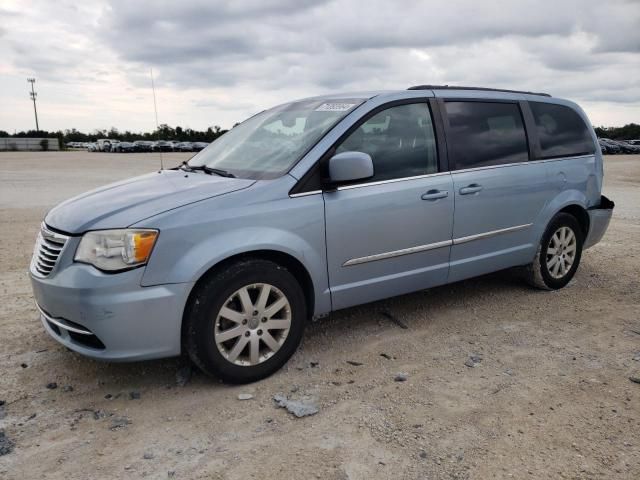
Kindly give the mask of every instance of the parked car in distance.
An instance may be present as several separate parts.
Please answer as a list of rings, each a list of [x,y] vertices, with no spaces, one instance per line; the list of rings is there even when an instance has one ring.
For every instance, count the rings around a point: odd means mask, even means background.
[[[185,152],[189,152],[193,151],[193,144],[190,142],[181,142],[174,146],[175,151]]]
[[[606,142],[605,143],[602,139],[598,139],[598,143],[600,147],[602,155],[603,154],[609,154],[613,153],[611,149]]]
[[[123,153],[132,153],[136,151],[137,151],[136,145],[134,143],[130,142],[118,142],[111,150],[112,152]]]
[[[93,142],[92,142],[87,145],[87,151],[91,152],[95,152],[98,151],[97,143]]]
[[[106,152],[110,152],[115,150],[117,145],[121,142],[118,140],[111,139],[107,139],[102,142],[101,144],[99,139],[98,144],[100,151]]]
[[[192,145],[192,151],[197,152],[201,151],[209,145],[209,143],[205,142],[194,142]]]
[[[71,199],[50,210],[43,220],[30,269],[31,284],[45,330],[69,349],[97,359],[119,361],[167,357],[185,353],[206,373],[237,384],[267,377],[285,364],[297,348],[308,320],[345,308],[518,266],[529,284],[545,290],[561,289],[575,276],[584,250],[600,241],[609,224],[614,203],[602,195],[603,161],[595,133],[583,110],[574,103],[544,94],[478,88],[419,86],[407,90],[328,95],[295,101],[261,112],[227,132],[185,164],[114,184]]]
[[[617,154],[622,153],[622,150],[619,145],[612,141],[612,140],[605,138],[598,139],[600,145],[605,145],[608,151],[606,152],[609,154]]]
[[[612,140],[611,142],[615,143],[616,145],[620,147],[621,153],[630,154],[640,153],[640,146],[634,145],[622,140]]]
[[[170,152],[173,151],[173,144],[170,142],[162,140],[161,140],[154,142],[152,149],[154,151],[166,152]]]
[[[152,150],[153,142],[149,141],[137,141],[133,142],[137,151],[142,152],[151,152]]]
[[[112,140],[108,139],[99,139],[95,142],[96,144],[96,150],[102,152],[109,151],[111,147],[111,144]]]

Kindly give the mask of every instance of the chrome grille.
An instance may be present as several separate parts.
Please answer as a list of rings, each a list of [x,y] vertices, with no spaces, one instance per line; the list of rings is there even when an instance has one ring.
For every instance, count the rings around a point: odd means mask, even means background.
[[[31,269],[34,274],[44,277],[48,276],[54,268],[67,241],[68,237],[50,230],[43,224],[37,238],[31,265]]]

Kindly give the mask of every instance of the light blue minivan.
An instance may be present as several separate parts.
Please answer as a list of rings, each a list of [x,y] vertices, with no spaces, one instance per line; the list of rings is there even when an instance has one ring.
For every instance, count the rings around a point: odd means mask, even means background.
[[[576,104],[544,94],[491,89],[424,85],[405,90],[328,95],[291,102],[259,113],[238,125],[182,165],[110,185],[65,201],[47,214],[38,237],[30,272],[35,298],[46,331],[60,343],[87,356],[112,361],[139,360],[187,354],[205,372],[231,382],[251,382],[279,370],[298,347],[306,321],[336,310],[518,266],[534,286],[552,290],[565,286],[576,273],[583,250],[599,242],[609,223],[614,204],[602,195],[603,161],[594,131],[583,111]]]

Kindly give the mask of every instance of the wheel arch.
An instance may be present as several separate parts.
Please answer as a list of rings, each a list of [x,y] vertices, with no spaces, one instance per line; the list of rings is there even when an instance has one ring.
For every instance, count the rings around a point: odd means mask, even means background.
[[[554,216],[560,213],[567,213],[573,216],[578,222],[581,228],[583,235],[583,239],[587,239],[586,238],[589,232],[590,224],[590,218],[588,213],[586,209],[581,205],[574,203],[575,204],[570,204],[564,207],[555,214]]]
[[[298,259],[291,255],[282,251],[267,249],[260,249],[243,252],[232,255],[216,263],[203,273],[194,284],[188,296],[183,312],[181,324],[181,333],[182,345],[184,345],[186,318],[189,313],[190,306],[194,295],[202,284],[210,278],[231,265],[242,261],[255,260],[267,260],[277,264],[289,270],[300,284],[304,293],[309,319],[314,314],[315,308],[315,288],[310,274],[307,269]]]
[[[589,231],[589,215],[586,208],[589,206],[589,201],[584,192],[576,189],[569,189],[558,193],[547,204],[534,223],[535,232],[532,239],[537,245],[541,240],[543,235],[549,224],[556,215],[562,212],[570,214],[576,218],[581,227],[585,239]]]

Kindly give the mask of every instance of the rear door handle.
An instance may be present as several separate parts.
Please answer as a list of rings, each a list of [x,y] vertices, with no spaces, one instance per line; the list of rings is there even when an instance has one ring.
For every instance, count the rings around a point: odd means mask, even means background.
[[[440,199],[445,198],[448,196],[448,191],[440,190],[429,190],[421,196],[422,200],[425,200],[432,201]]]
[[[459,193],[462,195],[467,195],[476,193],[480,192],[483,188],[481,185],[477,184],[471,184],[465,187],[461,188],[460,187]]]

